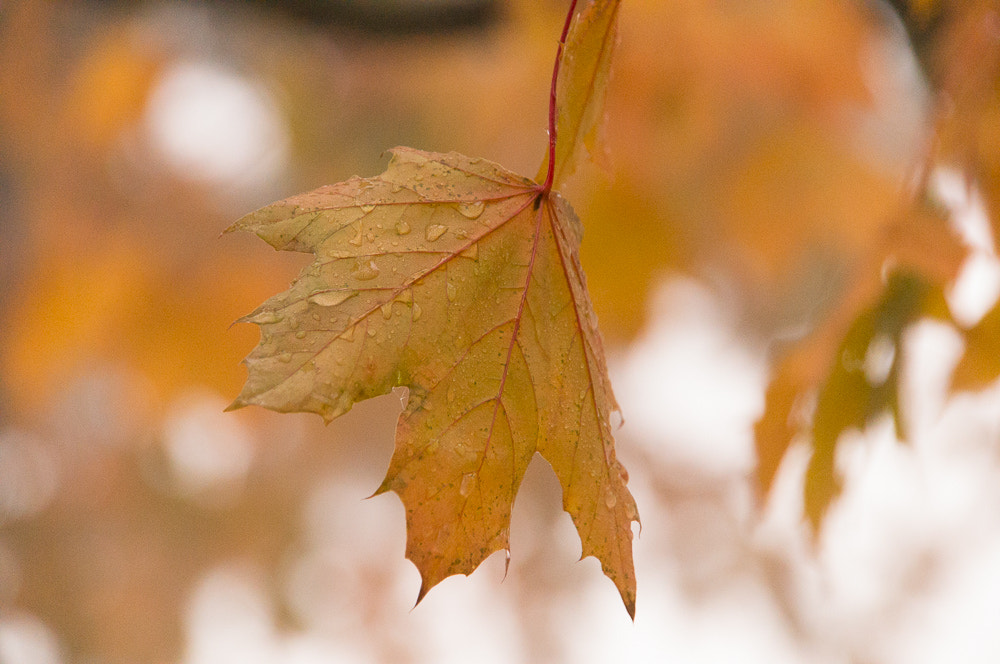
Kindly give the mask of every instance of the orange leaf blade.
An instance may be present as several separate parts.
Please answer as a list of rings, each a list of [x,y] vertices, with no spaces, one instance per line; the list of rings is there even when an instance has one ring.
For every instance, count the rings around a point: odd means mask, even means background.
[[[606,574],[616,583],[630,613],[634,613],[635,582],[631,553],[631,522],[637,519],[635,503],[626,486],[627,476],[615,457],[609,417],[617,407],[608,381],[601,343],[579,262],[580,223],[566,202],[535,184],[483,160],[397,148],[385,173],[373,179],[356,178],[270,205],[238,221],[231,230],[253,231],[276,248],[312,252],[316,257],[286,292],[271,298],[243,320],[259,324],[262,340],[246,360],[250,377],[233,407],[254,403],[282,412],[313,411],[330,420],[349,410],[355,402],[405,386],[410,395],[397,427],[395,452],[379,492],[395,491],[405,504],[407,524],[407,554],[423,576],[420,596],[449,575],[471,573],[489,554],[509,547],[509,524],[513,501],[529,461],[536,451],[549,461],[564,487],[564,505],[580,531],[584,554],[598,557]]]

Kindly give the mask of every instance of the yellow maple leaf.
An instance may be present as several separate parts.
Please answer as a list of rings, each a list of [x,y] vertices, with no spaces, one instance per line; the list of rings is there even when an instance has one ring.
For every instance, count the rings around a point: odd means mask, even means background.
[[[263,339],[246,360],[250,377],[233,407],[256,404],[279,411],[314,411],[329,420],[347,412],[354,403],[405,386],[410,394],[397,427],[395,452],[379,493],[392,490],[401,496],[407,511],[408,555],[424,578],[419,597],[448,575],[471,573],[491,552],[508,549],[510,513],[517,490],[532,455],[538,451],[551,465],[563,488],[563,504],[581,535],[584,556],[593,555],[616,584],[630,613],[634,614],[635,583],[631,552],[631,522],[637,520],[636,505],[626,486],[627,474],[616,459],[609,417],[618,408],[608,380],[602,346],[578,257],[582,228],[571,207],[559,196],[486,160],[396,148],[386,172],[374,179],[355,178],[272,204],[239,220],[230,230],[252,231],[277,249],[313,252],[316,258],[285,293],[273,297],[243,320],[259,324]]]

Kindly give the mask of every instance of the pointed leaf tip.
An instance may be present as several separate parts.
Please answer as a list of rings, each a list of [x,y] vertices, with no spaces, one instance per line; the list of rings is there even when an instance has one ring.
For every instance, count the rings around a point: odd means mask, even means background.
[[[237,398],[226,407],[223,412],[230,412],[238,410],[243,408],[248,405],[246,402],[241,399]]]

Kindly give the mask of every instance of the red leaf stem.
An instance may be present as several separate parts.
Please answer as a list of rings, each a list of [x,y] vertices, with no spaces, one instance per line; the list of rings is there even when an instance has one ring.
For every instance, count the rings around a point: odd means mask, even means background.
[[[557,82],[565,44],[570,26],[576,9],[577,0],[572,0],[566,18],[557,49],[557,53],[554,65],[550,91],[548,122],[548,166],[546,178],[542,188],[542,195],[547,194],[551,189],[554,178],[556,141],[557,101]]]

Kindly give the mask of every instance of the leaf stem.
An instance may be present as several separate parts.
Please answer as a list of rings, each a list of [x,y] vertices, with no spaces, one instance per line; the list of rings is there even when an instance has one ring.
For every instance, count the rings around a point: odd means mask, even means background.
[[[577,0],[572,0],[570,5],[559,41],[553,71],[550,92],[548,123],[548,165],[546,178],[542,188],[543,195],[548,193],[553,185],[555,169],[555,157],[557,133],[557,85],[560,67],[563,57],[563,53],[569,29],[575,12]]]

